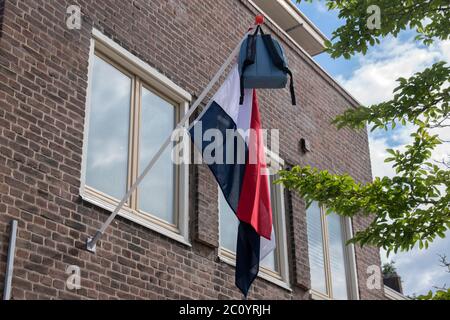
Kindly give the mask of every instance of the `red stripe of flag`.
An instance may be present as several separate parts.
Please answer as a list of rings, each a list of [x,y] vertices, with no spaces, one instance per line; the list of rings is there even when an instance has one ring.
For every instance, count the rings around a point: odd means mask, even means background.
[[[264,173],[267,168],[265,160],[264,144],[261,130],[261,124],[258,104],[256,90],[253,90],[253,98],[250,128],[250,133],[248,141],[249,163],[246,164],[243,183],[241,189],[237,213],[239,219],[251,225],[260,236],[270,239],[272,227],[272,214],[268,181],[268,176]]]

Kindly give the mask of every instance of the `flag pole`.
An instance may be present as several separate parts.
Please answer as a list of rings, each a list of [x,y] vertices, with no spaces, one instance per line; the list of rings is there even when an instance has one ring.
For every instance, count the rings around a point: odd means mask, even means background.
[[[174,131],[185,127],[185,123],[189,120],[189,118],[195,111],[197,109],[208,93],[226,70],[240,50],[241,45],[251,30],[251,28],[244,36],[228,57],[224,63],[199,96],[176,126],[172,133],[168,136],[164,142],[136,180],[131,186],[108,218],[96,232],[93,237],[89,237],[86,242],[86,250],[95,253],[97,242],[122,208],[131,195],[142,181],[150,170],[154,165],[171,142],[171,138]]]

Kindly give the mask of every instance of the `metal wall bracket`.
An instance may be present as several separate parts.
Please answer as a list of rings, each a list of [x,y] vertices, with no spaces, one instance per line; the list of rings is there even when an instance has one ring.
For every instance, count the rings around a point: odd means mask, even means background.
[[[93,237],[88,237],[86,243],[86,250],[92,252],[92,253],[96,253],[96,243],[93,243]]]
[[[7,260],[4,291],[3,300],[10,300],[11,298],[12,285],[12,281],[14,265],[14,261],[16,242],[18,224],[18,220],[12,220],[10,226],[11,226],[9,247],[8,248]]]
[[[98,241],[101,237],[102,236],[102,232],[101,231],[97,231],[94,236],[95,237],[91,237],[87,238],[86,243],[86,250],[91,252],[94,253],[96,252],[96,245]]]

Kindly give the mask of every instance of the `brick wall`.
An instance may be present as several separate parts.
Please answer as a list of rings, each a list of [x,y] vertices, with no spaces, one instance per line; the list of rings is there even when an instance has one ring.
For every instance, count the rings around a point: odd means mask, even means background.
[[[3,286],[10,219],[19,219],[19,226],[12,294],[14,299],[141,298],[242,298],[234,285],[234,268],[217,260],[218,232],[217,187],[206,165],[190,166],[190,224],[191,248],[122,218],[117,218],[103,237],[95,255],[83,250],[85,241],[108,216],[108,212],[81,200],[79,194],[90,37],[94,26],[132,53],[148,63],[194,96],[198,95],[252,22],[255,12],[245,1],[232,0],[222,1],[168,1],[93,1],[7,0],[0,3],[5,5],[1,21],[0,64],[0,196],[0,290]],[[288,164],[309,164],[339,172],[350,172],[357,180],[366,181],[371,179],[367,136],[365,131],[336,130],[330,123],[331,119],[355,102],[349,97],[300,51],[275,31],[270,30],[282,40],[295,77],[298,107],[291,107],[288,90],[266,90],[259,93],[264,128],[280,128],[281,156]],[[304,205],[297,195],[287,193],[289,263],[292,293],[261,279],[256,279],[250,298],[308,299],[309,275]],[[366,266],[380,263],[377,250],[373,248],[356,249],[361,298],[382,298],[381,292],[366,289]],[[68,30],[65,23],[66,9],[71,3],[80,5],[83,13],[82,30]],[[81,267],[82,288],[75,291],[65,290],[66,268],[73,263]],[[313,151],[305,156],[299,156],[298,141],[303,136],[311,141]],[[368,223],[367,219],[354,219],[354,229],[361,229]]]

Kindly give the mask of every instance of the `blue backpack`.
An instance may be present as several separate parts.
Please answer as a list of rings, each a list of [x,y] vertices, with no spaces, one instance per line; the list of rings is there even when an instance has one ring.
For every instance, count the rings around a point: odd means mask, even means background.
[[[296,105],[296,101],[292,74],[287,65],[286,59],[281,45],[268,34],[264,34],[259,24],[254,33],[249,35],[244,41],[240,48],[239,59],[240,87],[240,104],[243,105],[244,93],[244,88],[285,88],[287,81],[287,75],[290,75],[290,89],[292,105]],[[262,33],[259,36],[258,32]]]

